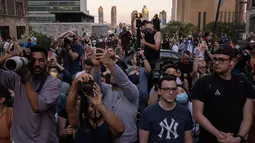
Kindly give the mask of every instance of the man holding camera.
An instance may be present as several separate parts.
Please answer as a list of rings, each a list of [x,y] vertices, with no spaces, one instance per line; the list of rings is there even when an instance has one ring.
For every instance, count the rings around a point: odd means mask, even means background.
[[[93,82],[92,76],[86,73],[82,73],[78,78],[76,78],[73,82],[70,92],[68,96],[67,109],[68,117],[71,127],[78,130],[75,135],[74,142],[79,143],[85,142],[88,143],[103,143],[105,142],[110,143],[114,143],[119,136],[123,133],[124,129],[124,125],[120,119],[111,111],[103,104],[103,99],[102,94],[100,88],[97,84]],[[80,102],[78,102],[78,95],[80,95]],[[77,103],[80,103],[80,107],[77,108]]]
[[[104,96],[103,101],[104,99],[104,104],[111,110],[121,119],[125,126],[125,130],[122,136],[120,137],[119,142],[122,143],[133,143],[137,141],[137,136],[136,117],[138,109],[139,99],[139,92],[136,86],[129,80],[127,76],[121,68],[111,59],[111,55],[108,51],[104,51],[101,49],[103,53],[97,53],[93,59],[94,67],[94,80],[98,83],[101,88],[102,92]],[[101,77],[100,64],[106,65],[108,68],[111,74],[112,78],[112,82],[111,84],[101,83]]]
[[[47,61],[48,53],[46,49],[36,47],[32,47],[29,61],[29,65],[23,65],[23,67],[28,66],[25,68],[20,69],[15,73],[10,71],[0,70],[0,84],[4,85],[8,88],[14,91],[15,95],[12,128],[12,139],[13,143],[43,143],[47,142],[54,143],[58,143],[58,138],[56,126],[57,126],[55,115],[59,100],[59,95],[61,86],[61,82],[57,79],[46,73]],[[0,63],[5,62],[9,58],[16,56],[20,56],[19,52],[14,51],[4,56],[0,57]],[[16,57],[16,59],[20,59],[20,57]]]
[[[142,45],[144,45],[144,52],[145,56],[149,62],[150,63],[151,63],[152,70],[154,70],[155,66],[154,66],[156,62],[160,59],[160,55],[161,41],[161,34],[160,32],[155,30],[154,27],[153,23],[152,23],[148,21],[144,21],[144,29],[143,31],[144,37],[142,37],[141,42]]]

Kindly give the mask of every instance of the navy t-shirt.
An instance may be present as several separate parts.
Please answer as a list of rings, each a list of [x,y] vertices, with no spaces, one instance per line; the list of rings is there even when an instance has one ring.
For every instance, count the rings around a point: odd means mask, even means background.
[[[69,68],[68,68],[71,75],[73,75],[77,73],[78,72],[82,71],[82,67],[81,58],[83,54],[83,50],[81,45],[77,44],[73,44],[75,45],[72,45],[72,48],[73,52],[78,54],[79,56],[79,57],[70,63]]]
[[[187,131],[192,130],[193,126],[193,123],[191,114],[189,110],[189,109],[182,105],[178,104],[176,104],[176,106],[173,110],[169,111],[164,110],[160,107],[159,103],[153,105],[146,108],[143,113],[139,123],[139,128],[146,131],[149,131],[149,137],[148,142],[151,143],[184,143],[184,136],[185,131]]]

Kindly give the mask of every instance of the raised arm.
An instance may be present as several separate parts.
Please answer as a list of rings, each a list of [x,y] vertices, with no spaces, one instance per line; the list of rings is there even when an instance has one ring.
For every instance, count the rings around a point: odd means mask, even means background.
[[[127,75],[123,72],[119,66],[114,63],[107,65],[109,69],[114,80],[119,87],[123,93],[131,103],[138,104],[139,94],[139,92],[136,86],[128,79]]]

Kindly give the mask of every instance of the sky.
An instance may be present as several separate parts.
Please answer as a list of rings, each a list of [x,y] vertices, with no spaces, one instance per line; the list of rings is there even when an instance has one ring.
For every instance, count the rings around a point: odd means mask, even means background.
[[[101,5],[102,6],[104,11],[104,20],[108,23],[112,22],[111,21],[111,7],[116,5],[117,9],[117,23],[123,22],[124,23],[130,24],[131,20],[131,14],[133,10],[138,10],[138,12],[141,12],[143,5],[146,5],[149,10],[149,15],[150,19],[157,13],[158,13],[163,10],[167,11],[167,21],[169,21],[171,17],[172,0],[87,0],[88,6],[88,11],[89,9],[91,15],[95,16],[95,22],[98,23],[98,9]]]

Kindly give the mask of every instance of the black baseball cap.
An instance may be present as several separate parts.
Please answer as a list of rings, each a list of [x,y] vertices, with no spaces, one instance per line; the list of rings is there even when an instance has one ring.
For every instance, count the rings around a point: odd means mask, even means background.
[[[235,52],[234,48],[230,47],[232,46],[226,45],[220,45],[220,47],[215,49],[213,53],[214,54],[221,54],[230,56],[230,58],[234,58],[235,56]]]

